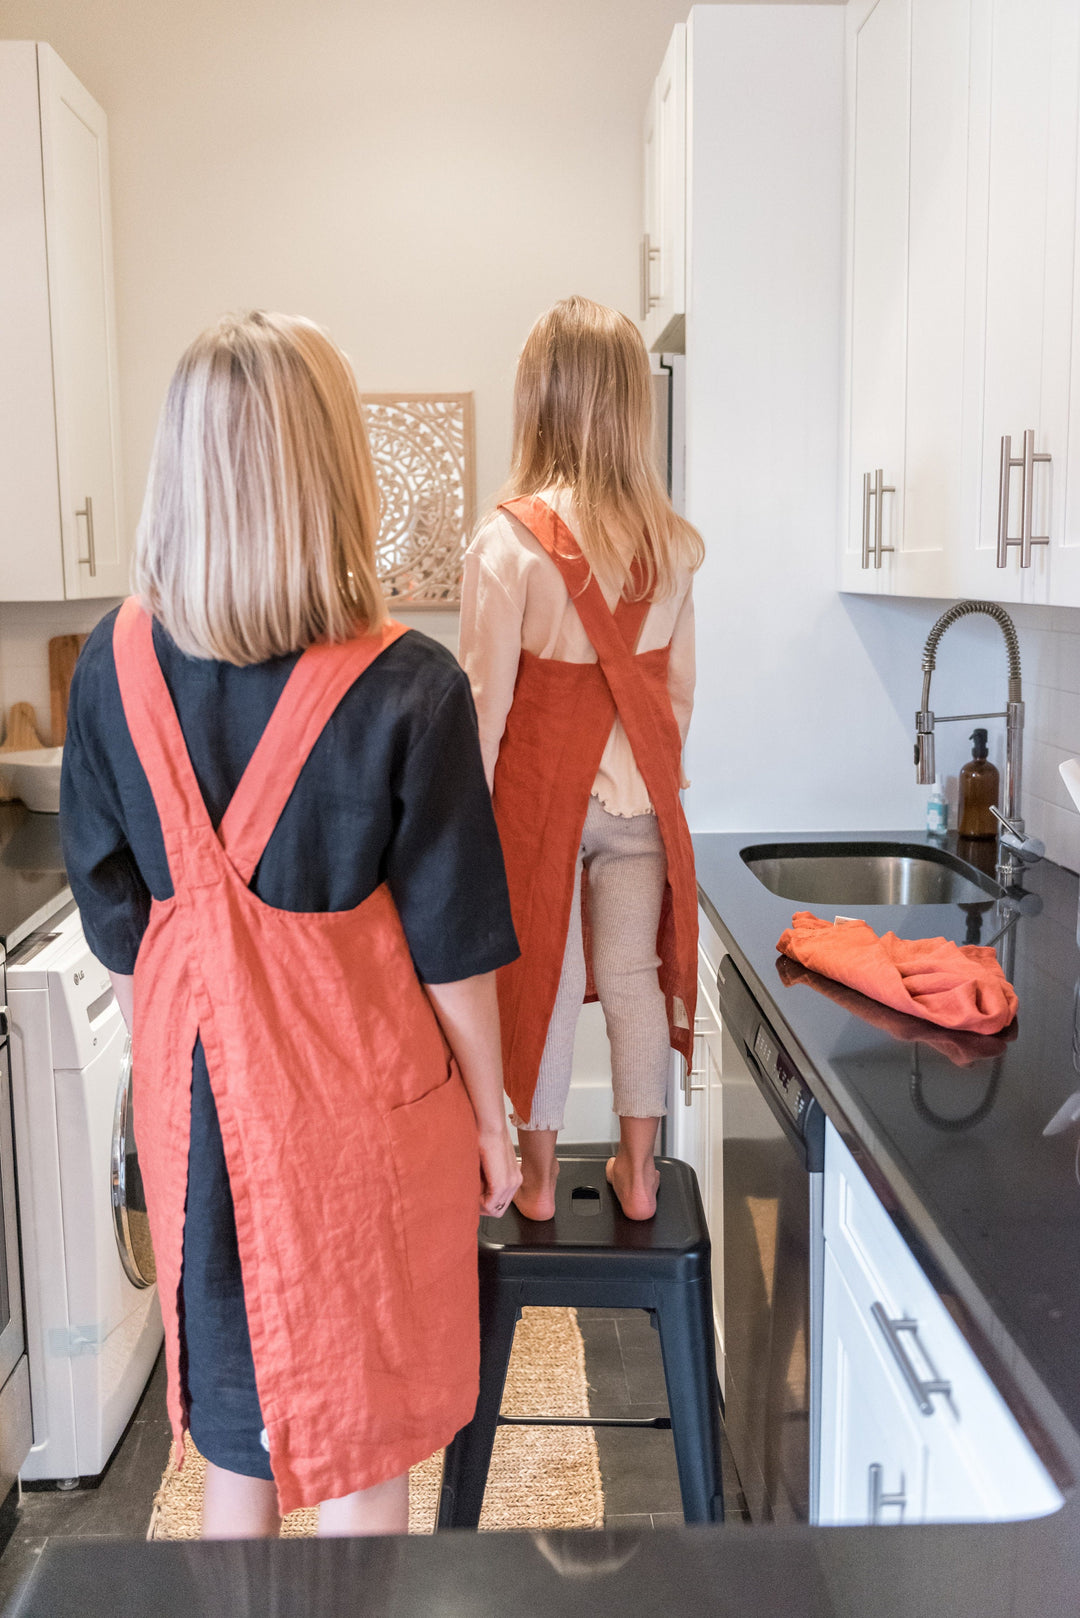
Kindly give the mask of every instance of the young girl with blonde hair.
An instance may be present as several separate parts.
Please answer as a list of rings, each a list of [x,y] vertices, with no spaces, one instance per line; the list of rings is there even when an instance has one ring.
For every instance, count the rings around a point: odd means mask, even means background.
[[[169,1414],[178,1443],[187,1427],[208,1462],[202,1532],[214,1538],[276,1534],[282,1512],[318,1503],[323,1534],[405,1531],[409,1468],[449,1440],[474,1412],[478,1377],[477,1216],[505,1209],[520,1180],[504,1113],[494,972],[517,953],[468,684],[449,652],[388,618],[374,569],[379,502],[356,386],[344,355],[309,321],[259,312],[223,320],[192,343],[175,370],[160,422],[138,538],[134,595],[93,631],[75,671],[64,757],[62,828],[68,872],[90,945],[107,967],[133,1033],[136,1123],[165,1324]]]
[[[696,898],[692,852],[680,800],[681,752],[691,714],[694,680],[692,574],[704,555],[700,536],[673,509],[654,466],[652,385],[647,352],[633,322],[611,309],[575,296],[557,304],[536,322],[521,353],[515,386],[513,459],[507,498],[478,531],[465,560],[460,652],[474,691],[484,760],[502,840],[521,958],[498,973],[505,1078],[513,1103],[524,1179],[515,1204],[530,1219],[553,1217],[557,1171],[555,1150],[570,1084],[575,1026],[583,999],[595,993],[603,1006],[609,1039],[620,1144],[607,1173],[626,1216],[647,1220],[655,1211],[658,1176],[653,1159],[658,1123],[665,1112],[671,1046],[690,1059],[696,980]]]

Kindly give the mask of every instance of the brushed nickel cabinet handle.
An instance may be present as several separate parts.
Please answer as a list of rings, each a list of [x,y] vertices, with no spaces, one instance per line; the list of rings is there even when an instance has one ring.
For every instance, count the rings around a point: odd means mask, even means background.
[[[652,293],[652,283],[651,268],[653,261],[659,259],[661,248],[652,244],[648,232],[643,235],[641,246],[641,319],[645,319],[654,307],[660,303],[660,295]]]
[[[1024,431],[1023,448],[1023,493],[1020,567],[1029,568],[1032,562],[1032,547],[1050,544],[1050,535],[1035,536],[1033,530],[1034,464],[1049,464],[1052,458],[1049,453],[1035,453],[1034,448],[1035,432],[1029,429]]]
[[[705,1084],[693,1084],[692,1079],[693,1075],[689,1064],[684,1061],[684,1068],[681,1083],[684,1104],[688,1107],[693,1105],[692,1099],[695,1094],[703,1093],[707,1088]]]
[[[939,1394],[947,1397],[951,1396],[951,1382],[940,1378],[924,1379],[920,1377],[901,1340],[901,1333],[917,1334],[920,1322],[906,1317],[891,1319],[881,1302],[873,1302],[871,1314],[883,1335],[905,1383],[921,1414],[929,1416],[935,1414],[930,1395]]]
[[[1012,456],[1011,435],[1006,435],[1001,438],[999,472],[999,496],[996,567],[1002,569],[1006,568],[1009,548],[1014,547],[1020,548],[1023,556],[1024,538],[1010,538],[1008,532],[1011,480],[1011,472],[1018,468],[1026,478],[1025,458]],[[1025,486],[1022,490],[1022,510],[1026,507],[1027,490]]]
[[[87,537],[87,557],[78,559],[79,565],[88,567],[90,578],[96,577],[97,573],[92,500],[91,495],[86,495],[84,507],[77,509],[75,514],[77,519],[82,516],[86,519]]]
[[[901,1523],[906,1509],[906,1484],[904,1472],[900,1472],[899,1489],[894,1493],[885,1493],[883,1483],[884,1471],[880,1463],[871,1463],[868,1470],[868,1517],[871,1525],[881,1524],[883,1510],[887,1507],[895,1507],[899,1509]]]
[[[895,487],[884,484],[883,468],[877,468],[874,474],[874,486],[873,491],[875,502],[874,541],[874,567],[880,570],[883,554],[892,553],[896,547],[890,545],[886,546],[882,544],[883,528],[883,495],[888,494],[895,494]]]
[[[870,525],[871,475],[868,471],[863,476],[861,569],[868,569],[870,565],[871,550]]]

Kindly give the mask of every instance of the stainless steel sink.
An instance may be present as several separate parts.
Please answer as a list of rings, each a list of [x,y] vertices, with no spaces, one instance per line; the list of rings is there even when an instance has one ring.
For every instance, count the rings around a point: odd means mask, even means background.
[[[778,896],[809,905],[842,906],[890,905],[895,906],[979,903],[997,898],[1001,891],[993,880],[944,851],[917,844],[881,843],[792,843],[754,845],[741,850],[742,861],[765,887]]]

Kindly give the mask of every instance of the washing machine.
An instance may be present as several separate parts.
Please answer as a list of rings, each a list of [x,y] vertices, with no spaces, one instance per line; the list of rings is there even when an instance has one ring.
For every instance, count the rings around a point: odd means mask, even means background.
[[[106,971],[88,949],[74,904],[7,958],[7,985],[17,1173],[34,1443],[20,1474],[24,1481],[52,1480],[69,1486],[101,1474],[133,1413],[156,1360],[163,1334],[132,1120],[130,1040]]]

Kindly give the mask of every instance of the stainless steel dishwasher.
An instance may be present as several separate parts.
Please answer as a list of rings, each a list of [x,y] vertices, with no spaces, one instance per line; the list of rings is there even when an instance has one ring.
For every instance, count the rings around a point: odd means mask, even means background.
[[[726,956],[718,971],[719,1006],[726,1029],[744,1055],[751,1080],[723,1090],[723,1167],[725,1426],[751,1518],[757,1522],[816,1521],[816,1458],[819,1447],[821,1290],[823,1263],[822,1176],[824,1153],[824,1115],[730,956]]]

